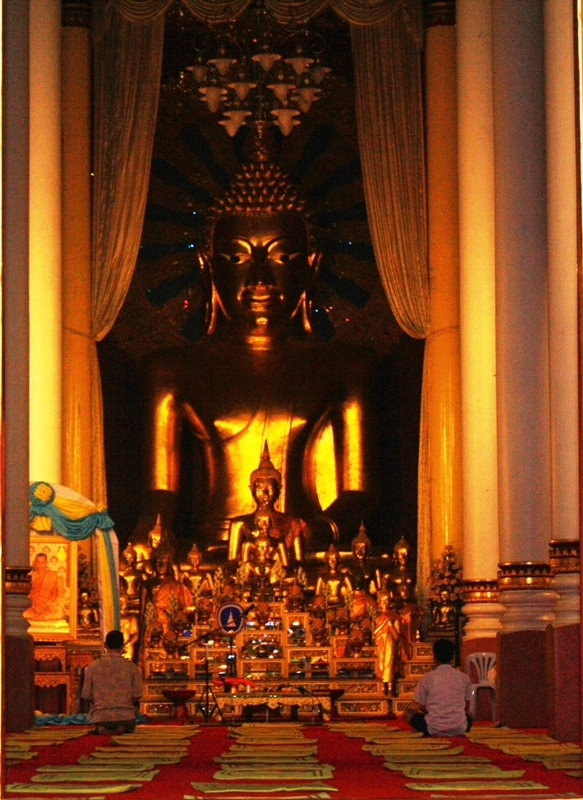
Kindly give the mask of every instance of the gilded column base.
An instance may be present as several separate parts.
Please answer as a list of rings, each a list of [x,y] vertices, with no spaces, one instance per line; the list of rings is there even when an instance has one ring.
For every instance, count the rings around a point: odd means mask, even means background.
[[[552,625],[556,627],[579,623],[581,618],[580,609],[580,540],[572,540],[554,539],[549,544],[549,560],[551,569],[554,576],[553,583],[553,589],[558,595],[558,600],[554,609],[556,618]]]
[[[554,608],[558,595],[552,590],[553,578],[550,565],[545,562],[532,562],[504,562],[499,564],[498,585],[500,592],[500,602],[506,607],[502,619],[503,633],[532,630],[545,630],[546,626],[555,620]]]
[[[461,612],[466,616],[467,620],[464,626],[463,639],[468,640],[482,638],[494,638],[502,629],[501,617],[504,612],[504,607],[499,601],[498,585],[496,580],[464,580],[463,585],[463,595],[464,605]]]
[[[545,562],[528,562],[503,562],[499,564],[498,577],[497,583],[500,591],[513,590],[550,590],[552,586],[552,574],[550,565]]]

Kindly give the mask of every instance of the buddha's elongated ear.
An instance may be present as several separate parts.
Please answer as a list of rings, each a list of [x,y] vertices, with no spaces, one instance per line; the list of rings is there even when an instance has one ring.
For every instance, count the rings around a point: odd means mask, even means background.
[[[324,253],[322,249],[314,248],[308,256],[309,272],[309,277],[306,289],[303,294],[299,306],[304,330],[309,333],[313,333],[325,340],[331,339],[334,333],[334,328],[328,317],[325,309],[321,308],[316,308],[311,295],[318,277],[321,263]],[[315,313],[318,313],[318,318],[315,317]]]
[[[308,255],[308,261],[310,268],[310,277],[312,281],[316,279],[319,273],[321,261],[324,254],[322,249],[316,248]]]
[[[220,305],[219,297],[214,285],[210,260],[208,253],[201,249],[198,253],[198,260],[200,272],[200,280],[202,291],[205,310],[204,326],[204,330],[207,335],[214,332],[216,325],[218,309]]]

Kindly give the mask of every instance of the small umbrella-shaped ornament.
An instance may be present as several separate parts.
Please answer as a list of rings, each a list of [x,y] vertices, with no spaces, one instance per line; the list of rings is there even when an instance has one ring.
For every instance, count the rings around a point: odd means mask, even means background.
[[[203,95],[200,99],[206,101],[208,107],[211,113],[215,113],[219,110],[221,101],[226,94],[226,90],[216,85],[209,85],[205,86],[199,87],[199,92]]]
[[[300,125],[299,120],[294,118],[300,114],[299,110],[288,108],[272,109],[270,113],[276,117],[276,123],[284,136],[288,136],[296,125]]]
[[[245,118],[252,113],[248,111],[237,109],[224,112],[223,116],[227,119],[220,120],[219,124],[223,125],[229,136],[234,137],[239,129],[245,122]]]

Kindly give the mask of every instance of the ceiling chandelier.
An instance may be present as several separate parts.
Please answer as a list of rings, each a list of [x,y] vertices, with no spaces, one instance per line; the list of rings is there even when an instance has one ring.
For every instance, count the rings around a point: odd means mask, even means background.
[[[193,80],[201,100],[205,102],[210,112],[221,115],[219,122],[232,138],[241,126],[252,124],[262,127],[275,124],[284,136],[288,135],[321,96],[322,84],[331,70],[320,62],[326,46],[324,37],[308,27],[305,20],[294,20],[288,24],[279,23],[266,8],[263,0],[256,0],[248,13],[226,24],[210,26],[195,37],[194,48],[197,55],[195,64],[186,68],[190,75],[181,74],[181,84]],[[228,5],[224,14],[228,19]]]

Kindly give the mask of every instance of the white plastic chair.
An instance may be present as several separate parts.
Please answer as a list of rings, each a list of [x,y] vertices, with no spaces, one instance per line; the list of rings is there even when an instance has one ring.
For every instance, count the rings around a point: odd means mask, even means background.
[[[475,718],[476,708],[476,702],[478,690],[482,688],[490,690],[491,694],[491,707],[492,719],[496,720],[496,688],[494,683],[491,678],[492,672],[496,664],[496,653],[492,652],[477,652],[468,654],[466,661],[466,671],[471,681],[474,670],[478,678],[477,682],[472,682],[472,695],[470,701],[470,714]]]

